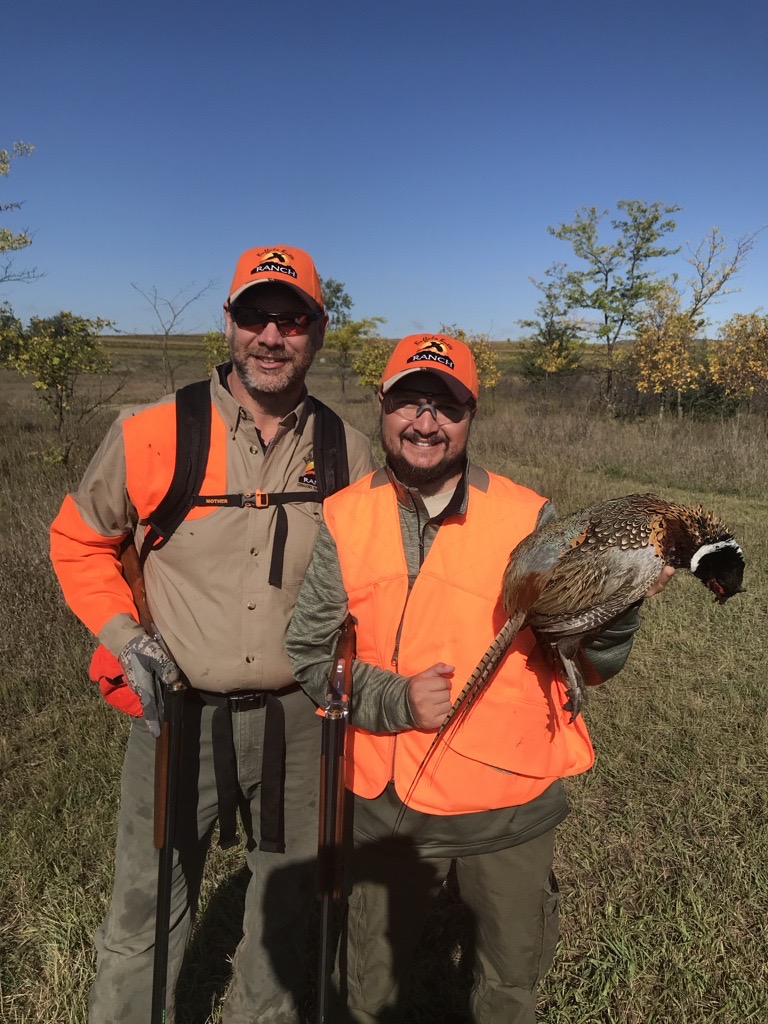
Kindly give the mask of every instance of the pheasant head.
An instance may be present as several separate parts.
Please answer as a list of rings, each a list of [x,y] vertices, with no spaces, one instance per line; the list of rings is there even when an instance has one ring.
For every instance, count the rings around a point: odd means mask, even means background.
[[[714,595],[717,602],[722,605],[733,595],[745,591],[742,585],[745,563],[744,556],[740,547],[732,536],[725,539],[703,543],[692,556],[690,570]]]
[[[745,563],[743,552],[727,526],[713,514],[704,510],[701,505],[694,509],[683,506],[674,506],[679,517],[668,517],[669,542],[674,550],[674,557],[669,559],[669,564],[688,569],[713,593],[718,603],[722,604],[735,594],[743,592],[742,586]]]

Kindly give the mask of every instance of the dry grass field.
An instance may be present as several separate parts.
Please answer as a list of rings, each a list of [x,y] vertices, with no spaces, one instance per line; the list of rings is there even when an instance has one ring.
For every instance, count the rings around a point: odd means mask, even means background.
[[[764,1024],[768,1019],[768,698],[766,691],[768,580],[768,460],[764,420],[609,420],[577,390],[541,398],[507,377],[478,416],[471,445],[474,460],[549,495],[563,512],[609,496],[652,490],[670,499],[709,506],[726,519],[747,555],[746,592],[721,609],[690,576],[680,571],[662,596],[647,603],[630,663],[617,679],[592,693],[586,713],[598,755],[594,770],[567,783],[573,812],[560,831],[556,866],[562,895],[562,937],[557,962],[542,988],[541,1020],[549,1024]],[[127,723],[100,701],[85,677],[93,640],[65,609],[47,559],[47,528],[66,491],[75,484],[115,410],[92,425],[70,468],[45,460],[54,438],[29,383],[5,372],[0,375],[0,590],[3,612],[0,655],[0,1020],[13,1024],[82,1024],[92,964],[91,937],[109,896],[120,765]],[[178,1024],[214,1022],[235,942],[245,880],[239,852],[211,852],[202,908],[182,980]],[[412,1024],[463,1021],[469,977],[465,919],[450,886],[431,922],[414,969]],[[110,347],[132,371],[120,403],[157,398],[163,389],[154,344],[122,339]],[[312,369],[311,388],[372,437],[377,431],[372,397],[349,387],[343,403],[328,360]],[[180,384],[202,375],[202,355],[193,338],[179,344]]]

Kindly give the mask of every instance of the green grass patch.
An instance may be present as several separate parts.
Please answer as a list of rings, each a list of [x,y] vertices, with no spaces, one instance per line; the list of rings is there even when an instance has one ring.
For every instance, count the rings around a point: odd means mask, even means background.
[[[726,519],[746,551],[746,592],[720,609],[698,583],[682,572],[643,611],[644,622],[625,672],[591,694],[585,714],[598,753],[594,770],[567,783],[573,813],[560,830],[556,864],[562,895],[562,941],[555,966],[541,988],[541,1019],[549,1024],[763,1024],[768,1018],[768,894],[766,789],[768,785],[768,727],[764,681],[768,650],[764,615],[768,606],[768,469],[764,424],[758,418],[707,422],[608,419],[586,398],[533,394],[514,383],[481,406],[470,446],[474,460],[547,494],[562,512],[611,496],[649,489],[674,500],[708,506]],[[29,384],[8,373],[0,374],[0,429],[0,595],[5,613],[0,649],[0,1019],[9,1023],[83,1023],[93,966],[92,934],[109,900],[120,769],[127,722],[102,704],[85,675],[93,640],[66,610],[48,563],[47,527],[67,490],[77,481],[117,406],[157,398],[162,392],[162,372],[156,340],[116,338],[108,342],[116,363],[131,366],[130,383],[101,421],[90,426],[68,469],[43,458],[55,439]],[[246,876],[239,851],[213,851],[207,868],[200,913],[185,967],[178,1024],[217,1022],[231,954],[236,946]],[[465,945],[468,922],[450,884],[425,934],[414,968],[413,1024],[463,1020],[471,972]],[[378,430],[374,396],[349,385],[343,402],[330,360],[316,362],[310,387],[376,441]],[[204,356],[198,339],[180,339],[174,350],[184,359],[181,383],[201,376]]]

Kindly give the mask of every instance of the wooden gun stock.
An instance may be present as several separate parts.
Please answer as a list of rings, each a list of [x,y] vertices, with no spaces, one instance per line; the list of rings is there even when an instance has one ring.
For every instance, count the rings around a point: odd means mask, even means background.
[[[119,556],[123,575],[130,588],[139,618],[140,623],[149,636],[153,635],[154,629],[152,622],[152,618],[147,601],[142,570],[132,533],[122,541]]]
[[[151,1013],[151,1024],[162,1024],[166,1018],[167,994],[166,990],[170,923],[170,908],[176,811],[180,773],[181,737],[185,683],[179,679],[175,684],[165,687],[164,709],[155,751],[154,794],[154,845],[159,852],[157,901]],[[123,575],[130,588],[140,623],[146,633],[165,647],[156,629],[147,600],[141,563],[134,542],[133,535],[129,535],[122,543],[119,554]]]
[[[154,784],[154,846],[159,850],[164,848],[166,827],[168,783],[170,753],[168,721],[162,721],[160,735],[156,742]],[[119,555],[123,575],[130,588],[141,626],[149,636],[155,635],[155,628],[147,600],[142,569],[132,533],[122,543]]]

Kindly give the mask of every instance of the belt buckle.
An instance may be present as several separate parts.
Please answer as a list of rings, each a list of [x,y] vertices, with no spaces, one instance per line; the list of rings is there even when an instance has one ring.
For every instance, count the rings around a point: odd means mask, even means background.
[[[228,694],[228,701],[231,712],[235,713],[252,709],[259,709],[266,706],[266,694],[262,692],[251,692],[253,693],[235,694]]]

